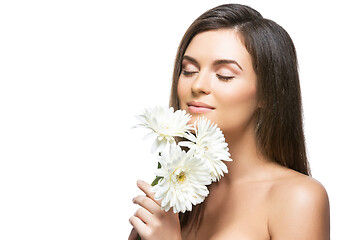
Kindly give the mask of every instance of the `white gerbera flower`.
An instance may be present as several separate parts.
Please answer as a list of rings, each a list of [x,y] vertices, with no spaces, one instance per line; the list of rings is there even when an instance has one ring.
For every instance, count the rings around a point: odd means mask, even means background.
[[[175,144],[175,140],[174,137],[183,137],[192,129],[190,125],[187,124],[192,117],[183,110],[178,110],[174,112],[174,108],[160,107],[156,107],[154,108],[146,109],[142,115],[137,116],[137,118],[142,123],[134,127],[144,127],[150,129],[151,131],[145,138],[151,137],[155,139],[152,148],[151,152],[160,152],[168,145]]]
[[[203,117],[194,123],[196,137],[193,135],[188,135],[187,138],[193,142],[185,141],[178,144],[195,150],[194,155],[202,159],[206,159],[208,164],[211,169],[211,175],[212,181],[218,181],[224,174],[228,172],[227,167],[222,161],[231,161],[228,145],[225,141],[222,131],[218,128],[216,124],[210,123],[210,121]]]
[[[193,205],[203,202],[205,198],[209,193],[206,185],[210,184],[211,180],[209,172],[210,171],[201,159],[194,158],[193,150],[186,152],[181,150],[179,146],[175,146],[170,148],[169,152],[163,152],[159,160],[162,167],[156,170],[156,175],[163,178],[152,189],[155,193],[155,200],[161,200],[161,208],[167,212],[172,207],[174,213],[189,211],[191,211]]]

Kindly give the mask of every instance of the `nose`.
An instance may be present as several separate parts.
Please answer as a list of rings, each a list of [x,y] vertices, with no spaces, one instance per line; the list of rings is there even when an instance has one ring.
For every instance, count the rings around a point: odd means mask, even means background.
[[[199,73],[193,83],[191,89],[193,94],[198,95],[204,94],[207,95],[211,93],[211,77],[205,72],[199,72]]]

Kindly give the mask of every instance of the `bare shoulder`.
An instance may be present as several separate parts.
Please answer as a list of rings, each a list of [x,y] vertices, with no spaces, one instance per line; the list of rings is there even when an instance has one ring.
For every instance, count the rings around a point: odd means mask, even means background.
[[[329,239],[330,218],[329,207],[329,201],[327,192],[323,185],[318,181],[311,177],[290,170],[286,173],[285,177],[275,181],[269,193],[269,218],[268,222],[269,228],[269,232],[273,239],[297,239],[295,236],[297,235],[299,239]]]
[[[271,199],[275,200],[275,204],[278,200],[285,199],[288,203],[297,204],[313,204],[319,201],[328,201],[327,193],[325,188],[320,182],[313,178],[299,173],[291,170],[289,170],[285,176],[281,178],[274,182],[271,189],[270,194]]]

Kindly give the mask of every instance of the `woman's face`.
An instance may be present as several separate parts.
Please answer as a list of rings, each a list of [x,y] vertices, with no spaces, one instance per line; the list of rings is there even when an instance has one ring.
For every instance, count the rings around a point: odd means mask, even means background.
[[[178,95],[181,109],[185,110],[192,115],[191,123],[194,123],[199,116],[204,116],[213,122],[217,123],[224,133],[229,132],[235,133],[252,126],[254,113],[258,105],[256,90],[256,76],[252,66],[251,57],[242,43],[238,34],[234,30],[226,29],[203,32],[195,36],[190,43],[184,55],[182,65],[182,70],[178,84]]]

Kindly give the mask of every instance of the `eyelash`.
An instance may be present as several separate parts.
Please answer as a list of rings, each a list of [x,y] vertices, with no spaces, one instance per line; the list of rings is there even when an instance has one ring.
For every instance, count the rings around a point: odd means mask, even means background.
[[[216,75],[219,80],[225,81],[229,81],[233,79],[235,77],[233,76],[224,76],[217,74]]]
[[[229,81],[233,79],[235,77],[233,76],[221,76],[223,75],[216,74],[216,77],[220,80],[225,81]],[[195,72],[183,70],[182,73],[185,76],[191,77],[193,75],[199,72],[193,71]]]
[[[196,73],[198,72],[194,71],[194,72],[183,70],[182,73],[184,76],[191,76]]]

